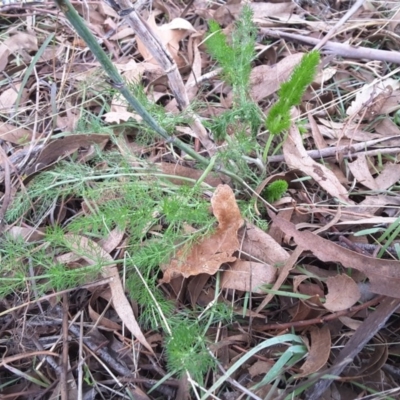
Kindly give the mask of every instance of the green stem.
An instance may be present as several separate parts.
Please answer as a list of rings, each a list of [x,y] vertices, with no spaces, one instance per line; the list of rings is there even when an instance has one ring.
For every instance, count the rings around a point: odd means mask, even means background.
[[[268,137],[267,142],[265,146],[262,158],[264,165],[265,165],[267,161],[268,155],[272,142],[274,135],[270,133]]]
[[[211,171],[214,168],[216,160],[216,156],[213,156],[210,160],[209,164],[208,165],[201,176],[196,182],[194,189],[197,189],[202,183],[206,178],[207,176]]]

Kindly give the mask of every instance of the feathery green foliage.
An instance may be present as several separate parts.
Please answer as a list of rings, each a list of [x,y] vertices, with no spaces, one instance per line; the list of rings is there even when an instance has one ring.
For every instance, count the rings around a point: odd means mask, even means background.
[[[251,63],[255,56],[255,45],[257,29],[252,20],[253,13],[250,7],[244,6],[240,17],[236,23],[229,42],[227,36],[222,32],[221,28],[217,22],[212,19],[209,23],[209,31],[205,42],[207,50],[212,57],[218,62],[222,69],[224,78],[233,88],[237,93],[242,91],[247,97],[251,70]]]
[[[216,220],[209,211],[209,202],[204,198],[202,187],[174,186],[166,177],[149,175],[149,166],[133,167],[111,152],[97,155],[93,161],[94,165],[103,164],[102,170],[85,165],[61,162],[51,170],[41,172],[27,185],[25,194],[18,194],[16,200],[9,209],[8,218],[10,222],[20,219],[34,223],[41,223],[61,200],[64,207],[68,207],[68,201],[83,202],[87,211],[70,219],[63,229],[56,225],[48,231],[43,241],[32,243],[6,236],[2,240],[0,251],[3,278],[0,283],[0,295],[8,295],[14,290],[23,290],[31,285],[40,288],[39,294],[52,290],[60,290],[73,287],[96,279],[105,265],[101,258],[92,266],[73,269],[55,261],[55,256],[69,251],[64,236],[66,232],[95,239],[106,238],[115,227],[123,228],[129,237],[128,250],[131,255],[123,260],[114,260],[118,264],[124,263],[127,273],[126,287],[131,296],[139,305],[141,326],[153,329],[165,329],[168,365],[179,374],[187,372],[200,381],[214,361],[208,352],[204,335],[204,321],[199,321],[182,313],[177,315],[174,303],[167,300],[159,288],[160,266],[168,261],[182,244],[199,240],[212,232]],[[184,229],[187,224],[194,227],[197,232],[189,233]],[[216,315],[220,319],[229,312],[221,309]],[[35,266],[35,276],[30,276],[29,265]],[[172,328],[172,335],[168,334],[165,320]],[[39,212],[33,213],[30,208],[33,202]]]
[[[27,186],[27,191],[18,193],[6,216],[7,223],[12,223],[20,219],[29,224],[38,226],[52,221],[52,212],[60,207],[74,213],[78,206],[68,207],[69,203],[83,203],[84,214],[70,216],[62,229],[56,225],[48,229],[45,238],[38,243],[29,243],[7,236],[2,239],[0,250],[3,279],[0,284],[0,296],[38,284],[40,294],[48,290],[60,290],[76,286],[96,278],[104,266],[100,257],[96,265],[73,269],[56,261],[56,256],[66,252],[68,248],[64,238],[66,232],[95,239],[104,239],[116,227],[125,230],[129,239],[127,246],[131,256],[114,262],[125,265],[128,277],[126,286],[131,296],[139,304],[141,325],[153,329],[164,329],[166,337],[166,353],[169,370],[180,374],[188,373],[200,384],[206,372],[216,364],[208,352],[206,336],[209,326],[219,321],[233,318],[232,310],[224,304],[215,304],[201,320],[195,319],[197,310],[192,313],[177,312],[173,303],[166,300],[158,286],[161,265],[167,262],[183,244],[197,241],[212,232],[215,219],[209,212],[209,205],[198,188],[175,186],[165,177],[154,174],[149,166],[133,167],[118,155],[110,152],[106,155],[99,154],[89,165],[61,162],[53,170],[40,172]],[[249,95],[251,64],[255,55],[256,28],[252,21],[252,10],[245,6],[229,40],[221,31],[217,23],[212,22],[206,44],[210,53],[223,68],[224,77],[233,89],[233,108],[214,120],[214,132],[228,142],[227,150],[219,156],[227,164],[246,172],[246,177],[256,182],[258,177],[241,156],[255,150],[258,145],[254,138],[261,121],[261,112]],[[178,123],[188,123],[189,119],[183,115],[177,117],[166,113],[163,108],[150,102],[140,85],[131,84],[130,90],[163,129],[172,135]],[[281,86],[280,97],[290,97],[290,101],[282,101],[281,105],[288,114],[292,105],[300,101],[302,93],[291,93],[291,84]],[[278,181],[267,187],[267,197],[271,202],[280,198],[287,189],[286,181]],[[152,130],[134,121],[125,125],[139,127],[146,143],[153,139]],[[90,117],[80,125],[81,130],[91,126],[100,129],[102,120]],[[296,70],[292,78],[298,87],[308,84],[302,75],[296,76]],[[196,233],[189,233],[184,229],[186,225],[196,228]],[[226,138],[228,129],[233,129],[232,138]],[[35,275],[31,276],[30,265],[35,265]],[[90,165],[103,165],[98,170]]]
[[[213,21],[209,21],[209,31],[205,41],[206,47],[208,52],[218,63],[222,69],[223,79],[232,86],[233,98],[232,109],[215,118],[209,125],[216,139],[220,140],[224,139],[230,128],[240,133],[248,130],[255,136],[261,122],[261,114],[257,104],[253,102],[250,96],[250,82],[251,64],[255,56],[255,46],[257,29],[252,20],[253,12],[249,6],[244,6],[240,17],[235,24],[233,31],[229,39],[222,31],[217,22]]]
[[[209,32],[206,38],[205,42],[207,50],[212,57],[217,60],[223,69],[224,74],[224,78],[231,84],[235,84],[235,69],[234,71],[235,52],[233,48],[229,45],[226,35],[222,31],[220,25],[214,20],[209,20]]]
[[[266,120],[266,125],[269,131],[273,135],[278,134],[285,130],[289,129],[290,125],[290,111],[293,106],[300,104],[301,99],[306,89],[312,82],[316,73],[316,69],[320,60],[320,55],[318,51],[313,51],[304,55],[299,65],[296,66],[289,80],[281,84],[278,94],[279,95],[279,99],[270,110]]]
[[[200,325],[197,322],[186,319],[187,320],[173,321],[171,327],[173,334],[167,338],[165,346],[167,361],[170,370],[176,370],[178,375],[182,376],[187,371],[196,382],[203,384],[205,373],[216,364],[208,352],[205,338]]]

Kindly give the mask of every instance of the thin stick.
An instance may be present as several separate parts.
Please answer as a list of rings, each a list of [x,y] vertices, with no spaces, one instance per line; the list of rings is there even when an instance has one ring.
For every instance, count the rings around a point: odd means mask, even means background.
[[[346,315],[356,313],[362,310],[370,307],[382,301],[386,297],[382,295],[374,298],[373,299],[358,306],[352,307],[346,310],[340,311],[327,315],[307,320],[295,321],[290,322],[286,323],[282,323],[268,324],[260,326],[253,326],[253,330],[258,332],[263,331],[277,330],[281,331],[293,328],[299,328],[319,324],[334,320]]]
[[[60,379],[61,387],[61,400],[68,400],[68,376],[67,376],[69,356],[68,328],[68,318],[69,304],[67,292],[62,295],[63,302],[62,309],[62,331],[63,341],[62,346],[63,344],[62,353],[62,366]]]
[[[400,64],[400,53],[397,51],[392,51],[370,48],[359,46],[355,47],[345,43],[340,43],[331,41],[327,41],[323,46],[322,51],[346,58],[365,59],[384,61],[397,64]],[[263,28],[260,32],[265,36],[269,36],[277,38],[281,38],[299,41],[314,46],[320,43],[318,39],[298,34]]]
[[[357,155],[359,152],[363,154],[375,155],[380,153],[382,154],[384,153],[389,154],[398,152],[398,148],[379,149],[375,149],[368,151],[362,151],[367,148],[388,140],[400,139],[400,136],[392,136],[387,138],[375,139],[355,144],[350,146],[346,145],[334,147],[330,147],[318,150],[313,150],[307,151],[307,155],[312,158],[315,159],[330,157],[335,156],[340,153],[343,157],[350,158]],[[268,162],[282,162],[285,160],[284,155],[276,155],[268,157]]]
[[[362,6],[365,1],[366,0],[357,0],[354,4],[346,13],[335,25],[326,35],[314,48],[314,50],[318,50],[322,48],[330,38],[332,38],[338,31],[341,26],[354,15],[356,11]]]
[[[4,160],[4,167],[5,177],[4,175],[5,183],[5,192],[3,197],[3,201],[0,210],[0,234],[2,233],[4,228],[5,224],[4,218],[11,200],[12,193],[11,192],[11,180],[10,161],[4,149],[0,145],[0,155]]]

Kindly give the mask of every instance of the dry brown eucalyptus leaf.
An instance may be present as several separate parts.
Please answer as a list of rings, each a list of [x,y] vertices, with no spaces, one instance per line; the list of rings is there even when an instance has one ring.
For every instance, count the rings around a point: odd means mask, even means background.
[[[239,249],[239,241],[237,237],[237,231],[244,224],[232,190],[228,185],[219,185],[216,190],[211,200],[213,213],[217,219],[219,224],[215,233],[196,244],[191,247],[185,246],[177,252],[176,257],[172,259],[168,265],[162,267],[164,274],[161,282],[168,283],[172,278],[180,276],[187,277],[204,273],[211,275],[215,274],[223,263],[236,261],[236,258],[232,254]]]
[[[221,288],[228,289],[232,289],[256,293],[265,293],[261,286],[266,284],[270,284],[274,282],[276,277],[277,269],[272,266],[267,264],[241,260],[236,260],[229,269],[223,272],[221,283]]]
[[[245,227],[239,231],[239,239],[241,243],[241,250],[248,256],[254,259],[271,265],[275,267],[281,267],[289,258],[289,254],[283,249],[281,245],[274,240],[270,235],[254,225],[247,223]]]
[[[19,145],[27,143],[31,140],[32,135],[32,131],[24,128],[15,126],[7,123],[0,123],[0,139],[6,141]]]
[[[330,353],[331,341],[331,337],[329,327],[326,325],[321,328],[314,326],[309,328],[308,331],[310,335],[311,341],[309,348],[309,352],[306,360],[300,369],[302,370],[301,374],[297,375],[297,378],[307,376],[318,371],[325,366],[328,360]]]
[[[371,174],[370,169],[370,165],[367,158],[364,154],[359,154],[356,160],[352,162],[348,163],[348,167],[353,175],[359,183],[370,189],[374,190],[378,189],[375,181]]]
[[[254,101],[259,101],[278,91],[282,82],[287,80],[294,69],[302,59],[303,53],[296,53],[286,57],[276,64],[272,66],[266,65],[260,65],[253,68],[250,77],[251,91],[251,95]]]
[[[23,32],[17,32],[16,34],[11,36],[3,41],[0,45],[0,71],[3,71],[6,66],[8,62],[8,57],[12,54],[17,53],[21,55],[25,58],[29,57],[28,52],[38,51],[37,39],[35,35]]]
[[[74,135],[66,136],[55,140],[46,145],[33,165],[26,170],[25,174],[28,176],[45,168],[57,161],[72,154],[81,148],[85,148],[97,144],[100,148],[102,143],[104,145],[109,139],[109,135],[93,134],[76,134]]]
[[[283,151],[286,162],[291,169],[299,169],[306,174],[311,176],[322,188],[332,196],[344,202],[353,204],[353,202],[349,199],[347,189],[341,184],[332,171],[331,171],[325,166],[313,160],[307,153],[304,147],[301,135],[297,127],[294,124],[290,127],[288,136],[283,145]],[[298,117],[298,112],[294,112]]]
[[[371,292],[396,298],[400,298],[399,286],[400,284],[400,262],[389,260],[372,258],[352,251],[344,248],[334,243],[320,237],[308,231],[298,231],[294,224],[279,217],[270,212],[269,214],[272,219],[285,233],[293,238],[297,245],[302,247],[306,250],[310,250],[319,260],[326,262],[338,262],[347,268],[354,268],[364,273],[369,279],[371,283]]]
[[[356,283],[353,279],[348,276],[344,274],[340,274],[333,277],[329,277],[326,282],[325,282],[328,288],[328,293],[326,296],[326,302],[323,304],[326,309],[333,312],[344,310],[349,308],[353,306],[359,300],[361,295],[358,287]]]

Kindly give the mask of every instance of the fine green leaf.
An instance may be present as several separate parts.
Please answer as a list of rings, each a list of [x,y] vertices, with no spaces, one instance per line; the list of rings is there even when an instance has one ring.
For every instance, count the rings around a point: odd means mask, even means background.
[[[300,104],[301,99],[306,89],[312,82],[316,73],[316,70],[320,60],[320,55],[318,51],[313,51],[303,56],[299,66],[296,66],[289,80],[281,84],[279,92],[278,91],[279,99],[270,110],[266,120],[266,126],[270,133],[273,135],[279,134],[290,127],[290,112],[292,107]]]

